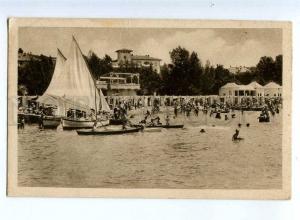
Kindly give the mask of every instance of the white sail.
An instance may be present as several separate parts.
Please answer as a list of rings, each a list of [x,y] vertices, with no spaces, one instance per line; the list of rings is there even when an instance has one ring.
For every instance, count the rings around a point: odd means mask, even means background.
[[[88,110],[91,108],[94,109],[106,111],[110,111],[108,104],[105,99],[101,90],[96,89],[95,82],[90,72],[82,53],[80,48],[75,38],[73,37],[69,54],[66,59],[58,49],[58,54],[54,73],[50,84],[44,95],[49,95],[62,98],[65,100],[70,100],[69,104],[70,103],[74,103],[75,110],[79,107],[75,104],[79,104],[81,110],[83,106],[87,106]]]
[[[100,93],[100,108],[98,108],[102,111],[109,112],[111,111],[109,106],[101,90],[102,89],[99,89]]]
[[[65,71],[66,64],[66,60],[67,60],[60,50],[58,48],[57,50],[57,55],[54,72],[50,83],[47,89],[44,94],[45,96],[46,94],[49,95],[60,96],[61,94],[59,93],[61,89],[61,87],[66,83],[62,81],[62,77]]]
[[[97,91],[96,93],[95,83],[88,68],[85,60],[77,42],[73,36],[71,44],[70,52],[68,58],[66,62],[66,67],[65,72],[62,76],[62,81],[65,84],[60,87],[59,95],[72,100],[88,106],[91,108],[95,109],[95,95],[97,100],[99,100],[99,95]]]

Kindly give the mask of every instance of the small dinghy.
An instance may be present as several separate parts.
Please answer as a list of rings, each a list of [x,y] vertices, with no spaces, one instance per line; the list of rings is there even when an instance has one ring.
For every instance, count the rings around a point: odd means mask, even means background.
[[[77,130],[77,134],[80,135],[117,135],[130,133],[139,132],[141,128],[131,128],[121,129],[115,130],[117,129],[112,129],[106,128],[108,129],[98,130],[89,129],[83,130]]]

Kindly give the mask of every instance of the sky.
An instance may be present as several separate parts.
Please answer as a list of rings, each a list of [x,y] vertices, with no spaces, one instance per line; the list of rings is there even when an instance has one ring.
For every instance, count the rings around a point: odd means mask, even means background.
[[[90,50],[96,53],[100,58],[107,54],[116,60],[116,55],[115,51],[122,48],[132,49],[134,55],[148,55],[162,59],[162,63],[170,63],[170,57],[169,52],[173,49],[179,46],[186,48],[187,50],[196,52],[202,64],[209,60],[212,65],[222,64],[226,67],[235,66],[255,66],[258,62],[260,57],[265,56],[272,56],[274,59],[278,54],[282,54],[282,34],[281,29],[252,29],[225,28],[219,29],[211,29],[191,28],[187,29],[177,28],[109,28],[52,28],[23,27],[19,29],[19,47],[26,52],[31,52],[34,54],[42,54],[56,57],[58,47],[67,58],[71,43],[72,35],[74,35],[83,53],[87,55]]]

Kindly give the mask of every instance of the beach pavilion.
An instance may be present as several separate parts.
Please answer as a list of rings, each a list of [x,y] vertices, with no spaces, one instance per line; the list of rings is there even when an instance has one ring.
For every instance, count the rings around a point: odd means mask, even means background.
[[[232,83],[228,83],[220,88],[219,93],[220,96],[254,96],[256,95],[254,86],[250,84],[246,85],[239,85],[233,82]]]
[[[280,97],[282,96],[282,86],[281,86],[278,84],[272,81],[270,82],[264,86],[264,94],[265,96]]]

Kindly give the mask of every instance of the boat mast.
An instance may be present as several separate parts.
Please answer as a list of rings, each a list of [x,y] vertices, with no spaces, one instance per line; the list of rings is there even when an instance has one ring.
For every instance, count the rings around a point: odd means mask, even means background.
[[[95,112],[96,122],[97,120],[97,105],[96,96],[96,92],[97,88],[95,86]]]

